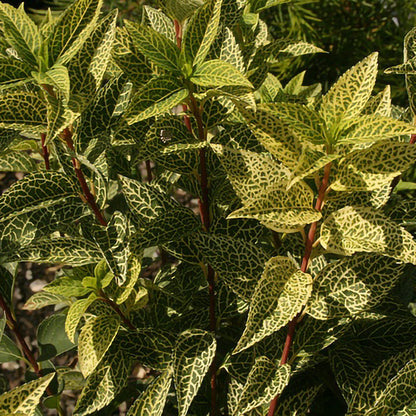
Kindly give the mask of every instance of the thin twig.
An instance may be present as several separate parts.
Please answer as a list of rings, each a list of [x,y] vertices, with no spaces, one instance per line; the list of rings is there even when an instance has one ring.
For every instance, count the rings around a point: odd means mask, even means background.
[[[100,291],[100,300],[101,300],[109,305],[120,317],[123,322],[130,330],[134,331],[137,329],[136,328],[126,315],[124,314],[116,303],[107,297],[107,296],[101,289]]]

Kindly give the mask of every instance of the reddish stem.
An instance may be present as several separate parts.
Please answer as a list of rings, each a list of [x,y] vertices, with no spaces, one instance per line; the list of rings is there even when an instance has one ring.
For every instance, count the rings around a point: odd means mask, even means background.
[[[306,272],[307,271],[315,237],[318,221],[312,223],[310,227],[305,245],[305,250],[301,265],[301,271]],[[290,350],[294,336],[298,318],[300,314],[298,314],[288,325],[288,330],[281,358],[280,365],[283,365],[287,363],[289,358]],[[328,163],[324,169],[324,175],[318,192],[318,196],[315,204],[315,208],[318,212],[322,210],[325,194],[328,188],[331,163]],[[277,406],[279,395],[277,395],[272,401],[269,408],[268,416],[273,416]]]
[[[136,327],[133,324],[123,313],[115,302],[108,298],[106,294],[101,290],[100,292],[101,300],[109,305],[120,317],[123,322],[130,330],[135,331],[136,331]]]
[[[153,179],[152,171],[151,166],[150,160],[146,160],[145,162],[147,175],[147,181],[150,183]]]
[[[45,165],[46,170],[50,170],[49,152],[47,146],[45,145],[46,137],[46,133],[41,133],[41,144],[43,153],[43,157]]]
[[[75,172],[81,187],[84,195],[87,202],[90,206],[101,225],[107,226],[107,222],[103,216],[88,186],[84,175],[81,169],[81,166],[78,160],[74,157],[72,157],[72,161],[74,168]],[[72,139],[72,135],[71,131],[66,127],[63,132],[63,136],[66,142],[68,147],[73,151],[75,151],[74,146]]]
[[[179,21],[175,19],[174,22],[175,33],[176,41],[177,45],[179,49],[181,48],[182,40],[182,26]]]

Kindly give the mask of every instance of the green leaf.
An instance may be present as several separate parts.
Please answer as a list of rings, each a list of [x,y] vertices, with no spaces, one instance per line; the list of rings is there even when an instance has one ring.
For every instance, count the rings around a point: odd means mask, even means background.
[[[292,394],[285,394],[286,390],[284,392],[279,398],[277,407],[275,413],[276,416],[300,416],[307,415],[314,400],[322,388],[322,385],[316,385],[304,388]]]
[[[261,154],[241,149],[233,149],[211,144],[211,146],[220,157],[221,162],[236,193],[242,201],[243,207],[231,213],[227,218],[253,218],[259,220],[263,225],[276,231],[291,232],[297,231],[307,224],[319,220],[322,215],[313,208],[313,191],[306,183],[299,181],[286,191],[290,177],[290,171],[266,154]]]
[[[0,3],[0,18],[2,22],[2,35],[5,36],[5,40],[15,49],[19,57],[24,61],[28,63],[33,67],[37,66],[38,52],[41,41],[40,31],[32,19],[25,13],[23,5],[18,8],[17,9],[5,3]]]
[[[3,264],[0,268],[0,279],[1,283],[0,288],[0,294],[8,306],[12,308],[12,303],[14,291],[14,285],[17,268],[12,266],[13,267],[7,267],[11,265]]]
[[[211,46],[216,38],[220,21],[220,17],[222,0],[210,0],[197,10],[188,23],[183,37],[182,48],[184,53],[189,55],[193,66],[198,68],[204,61],[209,52]]]
[[[42,290],[50,293],[60,295],[67,298],[76,297],[81,297],[87,295],[91,290],[86,288],[82,285],[82,281],[71,277],[64,276],[56,279],[45,286]]]
[[[124,21],[125,25],[135,47],[147,58],[157,66],[168,71],[176,73],[180,73],[179,60],[179,55],[180,51],[176,44],[150,27],[139,25],[130,21]]]
[[[334,182],[331,183],[331,188],[337,191],[373,191],[390,184],[393,179],[398,176],[413,164],[416,157],[416,149],[413,144],[397,142],[387,142],[383,141],[375,144],[368,148],[357,150],[348,154],[339,163]]]
[[[0,363],[5,363],[13,361],[21,360],[22,358],[22,354],[18,347],[16,345],[7,335],[3,334],[2,338],[0,340]]]
[[[175,106],[183,102],[187,97],[189,93],[178,81],[170,76],[161,76],[151,80],[145,85],[133,96],[132,100],[125,113],[125,118],[129,125],[169,111]]]
[[[51,306],[59,304],[70,305],[70,301],[69,301],[63,296],[56,294],[50,293],[43,291],[34,294],[27,300],[23,308],[23,309],[28,310],[37,310],[43,308],[47,306]]]
[[[7,172],[32,172],[37,169],[37,165],[34,160],[34,159],[30,157],[27,153],[17,152],[11,152],[0,156],[0,171]]]
[[[257,358],[248,376],[242,392],[240,398],[235,415],[243,415],[261,405],[269,402],[276,396],[280,394],[288,383],[290,378],[290,367],[287,363],[281,366],[276,366],[271,360],[264,356],[262,356]]]
[[[162,416],[163,411],[172,380],[172,369],[170,368],[157,377],[136,400],[130,408],[126,416]]]
[[[87,380],[86,384],[79,397],[73,415],[76,416],[87,416],[103,408],[111,403],[117,394],[119,394],[127,383],[130,374],[131,360],[126,356],[124,352],[120,350],[116,350],[106,355],[97,369]]]
[[[179,410],[179,416],[183,416],[187,414],[190,405],[198,391],[213,359],[215,355],[216,345],[216,341],[212,334],[202,330],[192,329],[181,333],[178,338],[173,353],[173,362],[175,386],[177,394]]]
[[[320,53],[324,53],[324,50],[312,44],[305,42],[298,42],[294,43],[290,43],[286,46],[280,49],[279,50],[275,58],[279,60],[287,59],[308,54]]]
[[[331,88],[327,94],[323,97],[321,111],[323,117],[330,128],[334,127],[342,120],[352,119],[361,113],[371,95],[372,90],[374,86],[377,73],[377,63],[378,53],[373,53],[346,72],[339,79]]]
[[[18,181],[0,196],[0,216],[3,221],[19,214],[41,209],[55,204],[70,196],[78,196],[78,189],[70,179],[60,172],[46,171],[48,172],[40,172],[28,175]]]
[[[46,131],[47,121],[47,109],[44,102],[39,95],[33,92],[19,91],[13,91],[0,94],[0,107],[3,109],[0,113],[0,127],[9,129],[20,130],[20,131],[27,130],[35,132],[42,132]]]
[[[87,310],[97,298],[96,293],[91,293],[87,298],[78,300],[71,305],[68,311],[65,323],[65,331],[68,337],[71,342],[75,342],[76,331],[81,320]]]
[[[342,132],[337,141],[338,144],[352,144],[369,143],[402,135],[407,135],[416,132],[416,127],[408,123],[388,117],[383,117],[376,115],[365,115],[367,116],[357,117],[352,120],[348,120],[347,126],[346,130]]]
[[[367,416],[375,416],[380,414],[394,414],[398,411],[404,409],[405,406],[413,403],[416,392],[416,360],[414,359],[405,364],[389,382],[381,395],[377,400],[375,406],[365,413]]]
[[[41,239],[21,249],[18,253],[10,254],[10,261],[29,261],[43,263],[62,263],[74,266],[80,266],[98,262],[101,258],[101,254],[98,250],[95,245],[82,238],[68,237],[58,237],[51,239]]]
[[[383,117],[391,117],[391,89],[389,85],[387,85],[384,90],[369,99],[362,113],[364,115],[375,115]]]
[[[42,321],[37,330],[37,339],[40,355],[39,353],[38,361],[45,361],[53,358],[65,352],[75,348],[75,344],[69,340],[65,332],[65,326],[66,314],[54,314]]]
[[[229,63],[218,59],[211,60],[201,63],[192,74],[190,78],[190,81],[197,85],[205,87],[211,87],[216,88],[229,86],[242,87],[249,90],[253,88],[252,84],[250,82],[236,67]]]
[[[301,272],[294,264],[292,260],[286,257],[274,257],[267,262],[262,276],[258,283],[251,301],[250,308],[245,330],[239,341],[234,353],[239,352],[253,345],[257,342],[269,335],[277,331],[288,323],[301,309],[306,303],[312,291],[312,277],[308,274]]]
[[[0,412],[4,412],[10,415],[12,414],[21,413],[27,416],[35,416],[36,407],[37,407],[44,392],[48,386],[55,374],[52,373],[38,379],[22,385],[8,392],[4,393],[0,396]]]
[[[55,63],[59,57],[64,57],[67,61],[77,51],[95,26],[98,18],[101,7],[101,0],[77,0],[72,4],[62,13],[54,24],[52,31],[46,41],[48,51],[49,63]]]
[[[353,414],[366,414],[365,411],[372,407],[383,395],[383,392],[391,379],[396,376],[397,377],[399,371],[410,361],[414,367],[414,360],[415,356],[414,347],[412,349],[396,354],[382,362],[378,367],[373,370],[366,373],[364,377],[358,385],[349,403],[349,411]],[[406,391],[409,387],[408,385],[404,390]],[[406,376],[406,371],[404,375]]]
[[[294,103],[272,103],[264,105],[269,111],[274,112],[286,123],[288,124],[290,130],[301,140],[305,140],[314,144],[321,145],[327,142],[329,134],[326,129],[324,119],[315,111],[305,105]]]
[[[307,313],[317,319],[341,318],[351,315],[355,315],[367,310],[378,304],[389,292],[395,285],[402,274],[404,266],[393,259],[375,254],[357,254],[352,257],[339,260],[324,267],[315,278],[311,297],[308,304]]]
[[[0,85],[0,90],[15,86],[25,82],[25,80],[29,79],[31,72],[33,68],[26,62],[21,61],[13,57],[0,57],[0,83],[3,85]]]
[[[163,35],[167,38],[173,42],[176,42],[175,30],[173,21],[166,15],[160,10],[154,8],[144,4],[144,8],[146,15],[149,20],[150,24],[155,31]]]
[[[203,4],[203,0],[165,0],[162,4],[167,13],[172,19],[176,19],[182,23],[199,7]]]
[[[327,217],[321,227],[321,235],[320,242],[325,249],[331,252],[346,255],[351,255],[359,251],[378,253],[405,262],[416,264],[416,243],[411,234],[401,227],[390,221],[382,213],[374,212],[373,208],[356,207],[348,206],[333,213]]]
[[[90,319],[82,328],[78,341],[78,352],[80,368],[84,376],[87,377],[92,374],[110,347],[117,334],[120,327],[120,317],[117,315],[108,316],[104,315]]]
[[[70,81],[71,102],[70,105],[78,110],[83,108],[81,100],[87,103],[91,98],[91,92],[100,87],[111,56],[111,52],[115,36],[116,30],[117,10],[109,14],[97,24],[95,29],[86,40],[83,45],[67,64]]]

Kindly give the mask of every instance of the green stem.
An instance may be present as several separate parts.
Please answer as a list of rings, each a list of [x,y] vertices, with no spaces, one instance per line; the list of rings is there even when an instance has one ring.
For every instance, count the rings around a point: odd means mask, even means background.
[[[304,254],[301,265],[301,271],[304,272],[308,271],[310,257],[312,252],[313,245],[318,223],[317,221],[312,223],[309,230],[306,241]],[[292,319],[288,325],[288,329],[281,358],[280,365],[284,365],[288,362],[290,350],[293,340],[300,313]],[[331,167],[331,163],[328,163],[324,169],[324,175],[318,192],[318,196],[315,205],[315,209],[321,212],[327,188],[328,189],[329,184],[329,178]],[[268,416],[273,416],[277,406],[279,395],[272,400],[269,409]]]

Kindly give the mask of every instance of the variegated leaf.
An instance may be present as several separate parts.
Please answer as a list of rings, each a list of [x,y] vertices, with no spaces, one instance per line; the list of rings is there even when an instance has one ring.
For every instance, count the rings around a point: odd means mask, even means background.
[[[227,26],[224,30],[224,38],[223,42],[221,46],[220,54],[219,58],[223,61],[228,62],[236,68],[242,73],[246,72],[245,71],[245,67],[242,53],[240,47],[235,38],[231,30]]]
[[[126,111],[125,117],[129,125],[169,111],[174,107],[185,100],[189,93],[187,89],[183,88],[181,84],[174,78],[170,76],[162,76],[153,79],[143,86],[133,97]]]
[[[289,170],[267,155],[248,151],[241,149],[232,149],[216,145],[210,145],[221,157],[220,159],[235,191],[242,201],[243,207],[230,214],[227,218],[253,218],[258,220],[267,227],[276,231],[293,232],[298,230],[306,224],[319,220],[321,214],[313,208],[313,192],[307,184],[301,181],[293,185],[290,190],[286,190],[289,180]]]
[[[324,50],[312,44],[303,41],[301,42],[291,43],[284,47],[280,49],[276,55],[276,59],[281,60],[291,58],[308,54],[321,53],[325,52]]]
[[[173,353],[173,358],[174,378],[178,401],[179,411],[179,416],[185,416],[191,403],[198,391],[215,355],[216,345],[216,341],[212,334],[202,330],[192,329],[181,333],[178,338]]]
[[[337,144],[355,144],[376,142],[377,141],[402,135],[407,135],[416,132],[416,127],[408,123],[398,120],[392,118],[375,115],[365,115],[367,116],[357,117],[352,120],[348,120],[346,124],[346,128],[337,139]]]
[[[311,405],[318,394],[322,388],[322,385],[314,385],[312,386],[307,386],[303,388],[299,389],[291,394],[285,390],[281,397],[279,397],[278,404],[275,412],[275,416],[305,416],[309,413]]]
[[[68,337],[71,342],[75,342],[76,331],[81,320],[84,314],[87,310],[97,298],[96,293],[91,293],[88,298],[80,299],[73,303],[70,307],[68,311],[65,323],[65,331]]]
[[[23,414],[26,416],[35,416],[35,412],[42,396],[55,374],[52,373],[38,379],[25,384],[1,395],[0,396],[0,412],[10,415],[15,414]]]
[[[0,171],[7,172],[32,172],[37,170],[37,166],[35,160],[26,153],[20,152],[12,152],[1,155],[0,153]]]
[[[210,0],[197,10],[188,23],[183,38],[183,49],[185,52],[190,54],[192,65],[198,68],[204,61],[209,52],[210,48],[214,41],[217,35],[220,19],[221,8],[222,0]]]
[[[139,25],[130,21],[125,21],[125,24],[134,45],[143,55],[156,65],[161,68],[174,73],[180,73],[179,60],[179,55],[180,51],[176,44],[167,38],[162,34],[157,32],[153,28],[142,25]]]
[[[262,356],[257,358],[248,376],[239,400],[235,416],[240,415],[245,415],[250,411],[261,405],[269,402],[276,396],[280,394],[289,382],[291,370],[289,365],[285,364],[281,366],[276,366],[273,361],[264,356]]]
[[[0,116],[0,127],[10,129],[18,130],[22,131],[29,130],[33,132],[45,132],[47,127],[47,109],[44,102],[41,98],[40,95],[34,92],[18,91],[0,93],[0,105],[1,109]]]
[[[352,119],[361,113],[371,95],[372,90],[374,86],[377,73],[377,63],[378,53],[373,53],[346,72],[339,79],[331,88],[327,94],[323,97],[321,111],[323,117],[331,129],[336,127],[337,124],[342,120]]]
[[[48,52],[49,61],[54,64],[59,57],[63,57],[67,60],[81,47],[83,42],[95,26],[100,10],[102,4],[101,0],[77,0],[60,15],[58,19],[54,24],[50,34],[46,41]]]
[[[21,249],[17,253],[9,254],[6,250],[8,261],[27,261],[43,263],[62,263],[74,266],[80,266],[90,264],[101,260],[101,255],[96,246],[83,238],[69,237],[58,237],[51,239],[41,239]]]
[[[317,319],[326,319],[358,314],[371,308],[382,300],[394,286],[400,277],[404,269],[404,265],[399,263],[393,259],[375,254],[357,254],[352,257],[342,259],[330,264],[322,269],[315,278],[311,297],[308,304],[307,313]]]
[[[28,310],[37,310],[48,306],[60,304],[66,305],[70,306],[70,301],[67,300],[67,298],[61,295],[50,293],[44,291],[40,291],[32,295],[26,302],[23,307],[23,309]]]
[[[408,361],[414,363],[415,355],[415,351],[413,347],[412,349],[396,354],[382,362],[378,367],[371,371],[366,373],[364,377],[358,385],[357,388],[352,397],[348,408],[349,414],[354,415],[364,414],[383,396],[383,392],[391,379],[396,376],[400,369],[404,367]]]
[[[320,242],[325,249],[331,252],[346,255],[350,255],[360,251],[377,253],[409,263],[416,264],[416,243],[411,234],[401,227],[390,221],[383,215],[369,208],[347,206],[333,213],[327,217],[322,225]]]
[[[215,59],[201,63],[192,74],[190,78],[190,81],[197,85],[204,87],[220,88],[221,87],[239,87],[248,90],[254,89],[249,80],[233,65],[219,59]]]
[[[149,6],[145,4],[144,8],[146,15],[149,20],[150,24],[154,30],[160,33],[173,42],[176,42],[175,31],[174,25],[172,20],[160,10]]]
[[[120,317],[117,315],[113,315],[109,316],[103,315],[91,319],[83,326],[78,339],[78,352],[80,368],[84,376],[87,377],[92,374],[103,358],[105,354],[110,347],[120,328]]]
[[[158,376],[146,389],[135,401],[128,411],[127,416],[162,416],[163,411],[172,380],[172,368],[169,368]]]
[[[301,309],[306,303],[311,293],[312,287],[312,277],[308,274],[301,272],[294,264],[292,260],[286,257],[274,257],[267,262],[264,272],[256,287],[251,303],[245,330],[239,341],[234,353],[239,352],[253,345],[265,337],[277,331],[291,320]]]
[[[391,183],[394,177],[398,176],[414,163],[416,156],[416,148],[411,144],[399,142],[385,142],[384,141],[375,144],[368,148],[354,151],[343,158],[340,162],[337,169],[335,179],[331,184],[331,188],[337,191],[373,191]]]
[[[25,83],[30,77],[32,69],[30,65],[26,62],[24,62],[14,57],[6,57],[0,56],[0,91],[8,88],[12,88],[17,85]]]
[[[387,85],[384,90],[369,99],[366,105],[363,110],[362,114],[369,115],[375,115],[383,117],[391,117],[391,89],[389,85]]]
[[[20,59],[30,64],[34,68],[37,66],[38,54],[41,42],[41,36],[38,28],[34,22],[25,12],[22,4],[17,9],[6,3],[0,3],[0,18],[2,22],[2,34],[5,38],[6,42],[15,49]]]
[[[88,378],[85,386],[80,395],[74,410],[74,416],[86,416],[92,414],[110,404],[117,394],[119,394],[127,383],[130,373],[131,361],[127,355],[121,350],[115,350],[106,355],[95,372]]]

